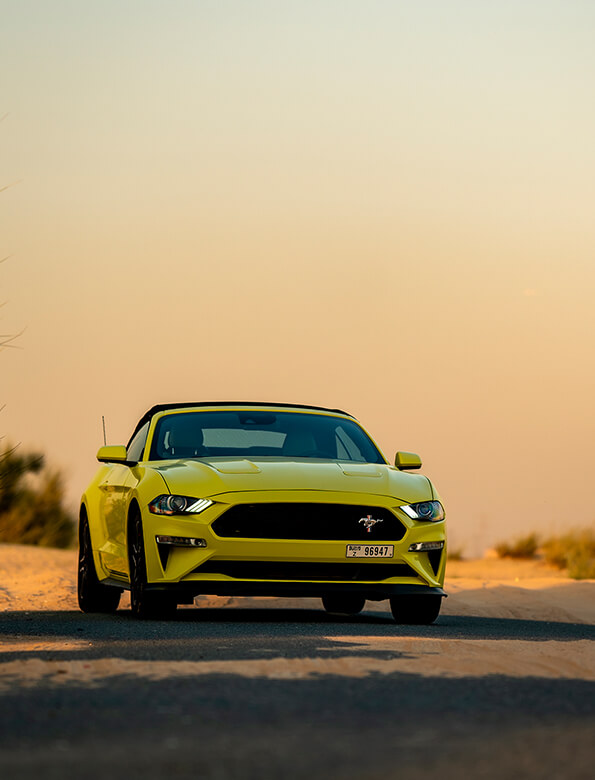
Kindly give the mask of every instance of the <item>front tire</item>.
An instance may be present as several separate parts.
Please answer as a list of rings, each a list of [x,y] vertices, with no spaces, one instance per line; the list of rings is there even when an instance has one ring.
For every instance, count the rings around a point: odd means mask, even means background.
[[[428,594],[412,596],[398,596],[390,598],[391,611],[396,622],[400,624],[413,625],[430,625],[437,619],[441,607],[442,597],[437,595]]]
[[[357,594],[328,594],[322,597],[322,603],[325,610],[330,613],[349,615],[355,615],[359,613],[363,610],[365,603],[365,599]]]
[[[134,617],[141,620],[152,619],[167,619],[173,616],[177,607],[177,602],[169,594],[151,591],[147,589],[147,573],[143,531],[140,513],[136,511],[131,516],[129,522],[129,541],[128,545],[129,553],[130,591],[131,609]]]
[[[116,611],[120,600],[121,588],[101,584],[97,576],[93,556],[88,519],[84,511],[81,515],[79,530],[79,549],[77,587],[78,603],[81,610],[86,613],[112,613]]]

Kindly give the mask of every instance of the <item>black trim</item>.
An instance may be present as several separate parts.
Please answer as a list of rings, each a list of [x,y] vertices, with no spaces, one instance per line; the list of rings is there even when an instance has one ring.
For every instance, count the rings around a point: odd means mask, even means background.
[[[148,584],[147,588],[151,590],[161,590],[173,593],[201,595],[240,596],[301,597],[305,598],[320,597],[329,593],[356,593],[367,600],[378,601],[401,595],[426,595],[430,594],[446,597],[446,592],[441,588],[413,584],[349,583],[273,582],[247,582],[243,581],[229,582],[203,580],[164,585]]]
[[[156,414],[163,411],[188,408],[201,407],[253,407],[276,408],[291,408],[323,411],[333,413],[337,413],[355,419],[352,415],[342,410],[303,404],[280,403],[245,401],[217,401],[213,402],[189,402],[157,404],[150,408],[140,419],[130,438],[127,446],[129,446],[132,440],[141,427]]]
[[[206,595],[255,597],[256,596],[309,598],[322,596],[331,593],[356,593],[367,600],[376,601],[385,600],[393,596],[413,595],[435,595],[446,598],[448,594],[441,588],[414,584],[353,583],[285,582],[263,582],[194,580],[177,583],[150,583],[146,585],[147,590],[168,592],[180,599],[187,599],[191,596]],[[100,582],[104,585],[111,585],[126,590],[130,589],[129,584],[108,578]]]

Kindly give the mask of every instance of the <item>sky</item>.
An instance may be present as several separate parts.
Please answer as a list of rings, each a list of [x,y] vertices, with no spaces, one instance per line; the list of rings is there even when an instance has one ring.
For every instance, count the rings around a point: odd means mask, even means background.
[[[49,464],[63,470],[69,504],[74,508],[95,470],[104,414],[109,443],[125,443],[140,416],[154,403],[188,400],[259,400],[315,404],[346,409],[362,422],[392,461],[397,450],[418,451],[447,508],[451,544],[474,556],[496,543],[534,530],[546,535],[595,523],[595,509],[586,502],[595,468],[595,218],[595,5],[587,0],[424,0],[178,1],[0,0],[0,188],[0,233],[0,333],[22,335],[0,354],[0,431],[9,440],[46,453]]]

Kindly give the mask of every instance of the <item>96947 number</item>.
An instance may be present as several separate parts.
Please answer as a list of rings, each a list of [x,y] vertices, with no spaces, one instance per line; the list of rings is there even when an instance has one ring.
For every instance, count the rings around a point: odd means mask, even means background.
[[[384,558],[388,557],[392,558],[394,554],[394,545],[361,545],[353,544],[346,547],[346,557]]]

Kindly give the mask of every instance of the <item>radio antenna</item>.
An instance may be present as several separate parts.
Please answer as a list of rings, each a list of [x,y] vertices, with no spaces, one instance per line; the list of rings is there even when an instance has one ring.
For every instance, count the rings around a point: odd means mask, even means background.
[[[104,439],[104,447],[106,444],[106,431],[105,422],[105,418],[102,414],[103,437]]]

